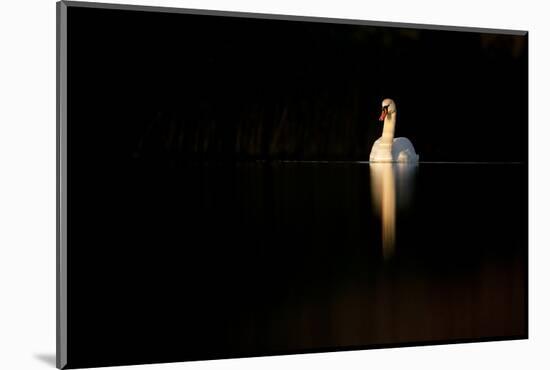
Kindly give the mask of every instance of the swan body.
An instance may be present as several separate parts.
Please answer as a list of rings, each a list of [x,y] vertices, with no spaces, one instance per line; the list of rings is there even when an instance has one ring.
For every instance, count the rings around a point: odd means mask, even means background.
[[[372,162],[408,162],[417,163],[419,159],[419,155],[415,151],[414,147],[410,140],[404,137],[398,137],[393,140],[389,148],[387,144],[382,143],[381,139],[376,140],[372,147],[369,160]]]
[[[395,125],[397,113],[395,103],[392,99],[384,99],[382,103],[382,113],[379,120],[384,122],[382,137],[375,141],[371,150],[369,161],[372,162],[398,162],[417,163],[419,160],[419,156],[416,152],[413,145],[410,140],[404,137],[394,138]]]

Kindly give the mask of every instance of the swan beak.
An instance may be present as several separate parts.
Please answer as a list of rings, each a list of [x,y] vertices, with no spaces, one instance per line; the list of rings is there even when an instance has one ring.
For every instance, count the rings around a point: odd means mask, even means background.
[[[379,121],[384,121],[385,118],[387,114],[387,110],[385,109],[383,109],[381,114],[379,118]]]

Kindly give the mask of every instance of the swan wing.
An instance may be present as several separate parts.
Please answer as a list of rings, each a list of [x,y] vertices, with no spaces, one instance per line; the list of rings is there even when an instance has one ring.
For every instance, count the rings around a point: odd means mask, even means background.
[[[418,162],[419,156],[417,155],[413,145],[410,140],[404,137],[400,137],[393,140],[392,151],[392,157],[394,161],[399,162]]]

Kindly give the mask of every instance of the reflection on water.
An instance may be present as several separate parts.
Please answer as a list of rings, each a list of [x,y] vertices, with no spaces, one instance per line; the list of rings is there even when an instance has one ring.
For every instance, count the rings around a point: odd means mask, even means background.
[[[392,257],[395,252],[396,224],[396,212],[409,207],[411,202],[412,195],[414,188],[414,180],[417,169],[417,164],[397,163],[373,163],[369,164],[372,181],[371,186],[371,190],[374,212],[380,217],[382,225],[382,236],[383,254],[386,259]]]
[[[155,344],[174,356],[186,353],[208,358],[389,345],[526,336],[527,269],[527,165],[422,164],[417,165],[346,163],[192,163],[175,169],[143,164],[120,174],[108,194],[99,181],[94,184],[103,197],[91,194],[80,210],[108,203],[110,212],[102,216],[102,229],[110,231],[108,241],[90,225],[89,233],[77,240],[85,247],[70,257],[79,262],[71,277],[82,283],[70,293],[77,312],[99,312],[102,320],[91,320],[86,316],[71,326],[75,343],[87,343],[88,336],[101,339],[102,347],[119,354],[119,337],[142,354]],[[156,318],[136,325],[134,315],[137,306],[139,315]],[[105,311],[105,294],[113,304]],[[89,216],[74,212],[75,221]],[[176,341],[166,331],[181,333]],[[88,253],[99,245],[103,253]],[[88,299],[95,292],[102,292],[98,299]],[[117,335],[105,336],[113,327]]]

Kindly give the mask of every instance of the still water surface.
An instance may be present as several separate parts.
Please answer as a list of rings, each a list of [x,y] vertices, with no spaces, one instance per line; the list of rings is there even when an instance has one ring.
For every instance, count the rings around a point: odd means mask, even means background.
[[[256,163],[175,165],[165,169],[138,164],[109,187],[116,201],[101,220],[102,230],[111,231],[110,245],[103,244],[109,258],[90,263],[91,254],[72,257],[88,259],[72,276],[84,288],[73,292],[73,301],[96,311],[102,320],[85,327],[74,326],[75,335],[102,330],[102,322],[128,344],[128,358],[155,345],[161,358],[206,358],[428,342],[526,336],[527,179],[526,164],[435,164],[403,165],[356,163]],[[114,333],[100,343],[106,353],[121,355]],[[108,308],[88,297],[98,290],[111,302]],[[75,318],[74,322],[84,326],[89,320]],[[137,321],[129,312],[148,319]],[[89,196],[90,208],[98,201]],[[93,242],[94,234],[89,234],[86,241]]]
[[[516,164],[426,164],[414,165],[351,163],[247,163],[228,167],[215,165],[193,167],[190,171],[198,186],[191,193],[187,211],[199,215],[194,226],[187,229],[210,251],[208,259],[219,259],[214,265],[223,264],[223,289],[217,283],[211,288],[233,291],[232,299],[221,306],[232,315],[223,319],[222,342],[236,350],[277,350],[522,335],[525,331],[526,281],[526,183],[523,176],[524,166]]]

